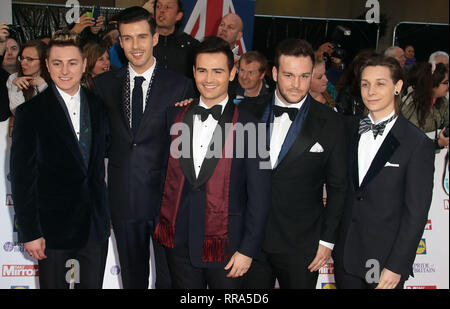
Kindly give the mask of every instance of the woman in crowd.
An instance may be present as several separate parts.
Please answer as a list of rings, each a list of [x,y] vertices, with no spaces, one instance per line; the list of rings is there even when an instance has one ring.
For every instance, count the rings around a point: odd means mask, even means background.
[[[86,71],[83,77],[82,83],[86,88],[90,89],[94,89],[94,80],[97,75],[101,74],[110,70],[110,60],[108,52],[106,45],[93,41],[89,41],[83,48],[83,52],[87,60]]]
[[[45,61],[47,49],[47,45],[39,40],[33,40],[26,43],[23,47],[19,57],[20,64],[18,67],[18,72],[10,75],[7,84],[11,111],[14,115],[17,107],[23,103],[46,89],[48,85],[49,77]]]
[[[319,102],[328,106],[334,110],[336,110],[335,107],[336,104],[329,92],[327,90],[327,84],[328,80],[326,76],[326,65],[323,57],[316,57],[313,71],[313,75],[311,83],[310,94],[312,98]]]
[[[444,136],[444,129],[449,127],[449,103],[446,97],[449,91],[448,76],[449,70],[444,64],[440,63],[435,66],[434,73],[432,70],[432,65],[428,63],[419,63],[412,69],[410,78],[411,86],[408,93],[403,100],[402,111],[403,115],[414,124],[420,128],[423,132],[427,133],[434,132],[434,138],[436,149],[447,147],[449,143],[449,139]]]
[[[338,95],[336,100],[337,102],[337,109],[339,113],[346,115],[354,115],[361,116],[365,109],[364,105],[361,98],[359,81],[360,67],[369,57],[376,55],[375,51],[371,50],[364,50],[357,55],[350,64],[348,68],[338,82],[336,88]]]
[[[411,276],[417,248],[427,220],[432,198],[434,167],[434,147],[430,139],[402,116],[400,110],[402,88],[404,84],[403,70],[394,58],[377,56],[371,58],[362,66],[360,82],[362,99],[366,108],[367,117],[356,120],[351,124],[349,162],[349,191],[338,237],[333,253],[337,288],[362,289],[402,289],[405,281]]]

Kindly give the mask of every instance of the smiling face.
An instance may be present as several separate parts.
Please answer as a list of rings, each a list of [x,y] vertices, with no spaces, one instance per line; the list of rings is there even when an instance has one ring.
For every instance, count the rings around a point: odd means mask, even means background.
[[[395,110],[396,92],[400,92],[404,82],[400,80],[395,84],[391,76],[391,72],[389,68],[384,66],[369,66],[363,70],[361,78],[361,94],[364,104],[369,111],[374,121],[381,119],[390,115]]]
[[[120,24],[120,43],[128,60],[129,60],[131,66],[135,71],[136,73],[141,74],[148,70],[152,66],[154,61],[153,54],[153,48],[157,45],[159,36],[157,32],[152,36],[149,23],[145,20],[127,24]]]
[[[228,59],[226,55],[222,53],[202,53],[197,55],[194,70],[194,76],[197,87],[201,95],[202,100],[209,108],[225,100],[228,94],[228,83],[234,79],[236,72],[235,66],[230,72],[228,64]]]
[[[95,76],[101,74],[110,70],[110,58],[108,52],[105,52],[101,57],[97,59],[96,63],[92,71],[94,75]]]
[[[264,79],[265,72],[260,73],[261,65],[259,62],[255,61],[248,63],[245,61],[240,61],[239,71],[238,75],[238,79],[241,87],[247,91],[251,91],[258,90],[261,86],[263,77]]]
[[[50,51],[48,59],[46,61],[47,67],[51,78],[57,87],[69,95],[73,96],[78,92],[82,76],[86,68],[86,59],[83,58],[81,52],[78,47],[72,46],[53,46]]]
[[[279,62],[279,70],[275,66],[273,69],[273,77],[277,84],[277,89],[276,91],[278,96],[286,105],[300,103],[310,90],[313,67],[313,63],[311,57],[301,56],[300,57],[281,55]]]

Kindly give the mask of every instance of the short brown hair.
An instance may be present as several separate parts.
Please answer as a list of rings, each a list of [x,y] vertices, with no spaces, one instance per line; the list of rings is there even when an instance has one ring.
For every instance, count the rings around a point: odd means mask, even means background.
[[[314,51],[310,43],[302,39],[298,39],[288,38],[277,45],[275,56],[275,65],[278,71],[279,67],[279,60],[282,55],[288,56],[303,57],[310,57],[314,67],[315,62],[315,58]]]
[[[268,65],[268,61],[266,57],[264,55],[257,51],[250,51],[242,55],[239,61],[239,66],[243,60],[247,64],[248,64],[252,62],[258,62],[260,65],[259,71],[261,74],[265,72]]]
[[[85,58],[83,52],[83,51],[78,34],[72,31],[68,30],[59,30],[54,33],[54,34],[49,42],[47,52],[47,58],[49,57],[51,49],[56,46],[59,47],[64,47],[73,46],[79,49],[80,53],[81,54],[83,59]]]

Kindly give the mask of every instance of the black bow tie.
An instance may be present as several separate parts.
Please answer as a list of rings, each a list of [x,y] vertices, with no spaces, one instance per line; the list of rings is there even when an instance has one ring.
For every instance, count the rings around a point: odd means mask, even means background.
[[[391,122],[395,117],[395,116],[392,117],[387,120],[382,122],[378,124],[373,124],[370,118],[368,116],[360,120],[359,133],[361,135],[371,130],[372,130],[374,135],[374,139],[376,139],[378,135],[383,135],[385,129],[387,124]]]
[[[215,120],[217,120],[218,121],[222,113],[222,106],[220,105],[216,105],[209,109],[207,109],[198,105],[194,107],[194,114],[196,115],[200,115],[201,117],[201,121],[203,122],[207,120],[210,114]]]
[[[298,112],[298,109],[296,108],[291,108],[283,107],[275,105],[274,108],[274,113],[275,117],[279,117],[280,116],[284,113],[286,113],[288,114],[291,121],[293,122],[295,119]]]

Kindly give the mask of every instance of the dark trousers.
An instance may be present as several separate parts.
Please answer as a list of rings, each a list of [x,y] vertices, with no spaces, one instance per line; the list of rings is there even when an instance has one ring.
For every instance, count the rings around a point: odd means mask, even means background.
[[[242,277],[238,278],[227,278],[226,276],[230,270],[225,270],[222,268],[199,268],[192,265],[189,255],[189,250],[186,244],[173,249],[165,248],[169,267],[172,278],[173,288],[178,289],[205,289],[208,287],[211,289],[241,289],[243,286],[243,282]]]
[[[244,278],[244,288],[249,289],[273,289],[277,278],[281,289],[316,289],[318,277],[318,272],[311,273],[307,268],[313,260],[316,254],[298,254],[294,253],[282,254],[275,254],[262,251],[253,261],[251,266]]]
[[[71,265],[74,265],[74,273],[73,280],[79,281],[79,283],[75,282],[74,289],[102,289],[103,281],[108,249],[108,240],[100,244],[90,240],[84,248],[76,250],[67,250],[45,249],[46,259],[38,262],[39,268],[39,284],[41,289],[69,289]]]
[[[124,289],[148,289],[149,284],[150,264],[150,242],[154,229],[154,225],[153,221],[130,221],[117,224],[113,224],[114,233],[116,241],[121,269],[122,284]],[[153,241],[153,249],[155,260],[155,268],[156,276],[155,289],[167,289],[171,288],[171,284],[169,271],[166,260],[164,248],[158,243]]]
[[[336,264],[335,262],[334,266],[335,280],[337,289],[375,289],[379,283],[367,283],[365,279],[348,273],[343,269],[342,265]],[[401,281],[397,286],[396,289],[403,289],[405,281]]]

